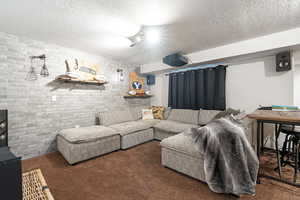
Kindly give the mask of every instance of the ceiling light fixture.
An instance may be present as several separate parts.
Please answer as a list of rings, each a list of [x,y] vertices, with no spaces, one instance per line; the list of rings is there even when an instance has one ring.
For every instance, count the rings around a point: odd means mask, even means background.
[[[146,35],[145,37],[148,42],[152,44],[153,44],[157,43],[160,39],[160,34],[159,30],[155,29],[150,29],[146,31]]]
[[[133,47],[139,43],[145,40],[146,40],[148,43],[153,44],[157,43],[160,39],[161,35],[159,30],[157,29],[146,27],[141,27],[140,31],[134,35],[128,38],[131,42],[130,48],[131,47]]]
[[[127,38],[131,41],[131,43],[130,47],[133,47],[137,44],[143,41],[144,39],[144,33],[142,28],[139,32],[134,35],[130,37]]]

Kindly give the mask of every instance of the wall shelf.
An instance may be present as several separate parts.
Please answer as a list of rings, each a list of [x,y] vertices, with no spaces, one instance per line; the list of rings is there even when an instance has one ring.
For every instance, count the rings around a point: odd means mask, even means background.
[[[154,95],[124,95],[123,97],[128,99],[137,98],[149,98],[153,96]]]
[[[109,83],[106,81],[96,81],[98,80],[90,81],[86,81],[75,79],[69,78],[59,77],[54,80],[65,82],[74,83],[86,84],[97,85],[103,85]]]

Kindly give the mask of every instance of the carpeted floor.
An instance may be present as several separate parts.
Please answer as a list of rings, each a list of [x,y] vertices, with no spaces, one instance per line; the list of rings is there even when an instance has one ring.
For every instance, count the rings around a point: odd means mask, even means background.
[[[210,191],[207,185],[203,183],[164,167],[160,166],[160,149],[159,142],[150,142],[130,149],[125,151],[119,151],[72,166],[68,165],[59,153],[53,153],[43,156],[23,161],[23,171],[27,171],[31,169],[37,168],[41,169],[55,200],[154,200],[221,200],[238,199],[230,195],[216,194]],[[300,188],[289,186],[265,179],[262,179],[262,184],[257,186],[257,192],[256,196],[244,196],[239,199],[272,200],[300,200]]]

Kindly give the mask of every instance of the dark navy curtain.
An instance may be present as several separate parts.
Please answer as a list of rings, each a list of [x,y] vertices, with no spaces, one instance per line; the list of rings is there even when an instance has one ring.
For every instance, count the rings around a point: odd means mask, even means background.
[[[169,107],[179,109],[198,109],[221,110],[225,110],[226,106],[225,88],[226,72],[226,66],[216,66],[218,67],[210,68],[200,69],[182,72],[173,73],[169,74]]]

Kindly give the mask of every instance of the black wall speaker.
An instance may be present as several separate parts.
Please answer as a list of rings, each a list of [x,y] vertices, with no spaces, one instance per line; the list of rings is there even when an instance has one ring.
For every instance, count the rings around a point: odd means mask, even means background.
[[[276,54],[276,71],[278,72],[287,71],[291,70],[291,55],[289,51],[285,51],[287,52],[283,52]]]
[[[155,75],[147,75],[146,77],[147,81],[147,85],[155,85]]]
[[[188,64],[188,58],[179,53],[175,53],[177,54],[172,54],[167,56],[163,58],[163,63],[164,63],[171,66],[176,67],[184,66],[184,65]]]
[[[0,147],[7,146],[8,146],[8,129],[7,110],[0,110]]]

